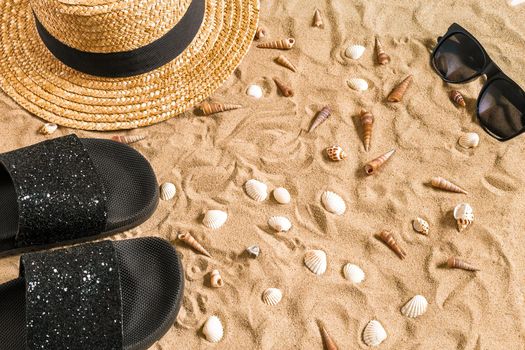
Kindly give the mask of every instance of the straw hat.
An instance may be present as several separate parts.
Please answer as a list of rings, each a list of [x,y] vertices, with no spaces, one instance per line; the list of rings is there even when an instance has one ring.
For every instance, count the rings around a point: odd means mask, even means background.
[[[153,124],[173,117],[196,105],[206,98],[230,76],[249,48],[258,24],[259,0],[1,0],[0,5],[0,87],[24,108],[44,119],[67,127],[95,130],[129,129]]]

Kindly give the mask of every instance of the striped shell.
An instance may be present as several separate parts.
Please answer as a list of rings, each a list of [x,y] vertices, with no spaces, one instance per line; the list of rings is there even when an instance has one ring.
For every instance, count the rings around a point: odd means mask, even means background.
[[[176,193],[176,189],[175,185],[169,182],[164,182],[160,187],[160,198],[165,201],[170,200],[174,197]]]
[[[213,343],[217,343],[222,340],[224,333],[223,325],[220,320],[217,316],[210,316],[206,322],[203,327],[202,332],[208,341]]]
[[[427,310],[428,302],[424,296],[420,295],[416,295],[401,308],[401,313],[406,316],[411,318],[415,318],[424,314]]]
[[[267,197],[268,196],[267,189],[267,185],[257,180],[253,179],[249,180],[245,183],[245,188],[246,192],[250,197],[256,201],[260,202],[264,201]]]
[[[276,288],[269,288],[263,292],[262,297],[263,302],[268,305],[273,306],[277,305],[282,299],[282,291]]]
[[[49,135],[55,132],[58,128],[57,124],[51,123],[45,123],[38,129],[39,133],[45,135]]]
[[[366,80],[359,78],[352,78],[348,80],[348,86],[354,90],[361,92],[368,90],[369,85],[368,84]]]
[[[342,215],[345,213],[346,209],[346,205],[344,201],[339,195],[335,193],[330,191],[325,191],[327,192],[324,192],[321,198],[323,204],[326,210],[334,214],[338,215]]]
[[[349,263],[344,266],[343,271],[345,278],[353,283],[358,284],[364,281],[365,277],[365,273],[364,272],[359,266]]]
[[[288,190],[282,187],[277,187],[279,188],[274,189],[273,194],[274,197],[277,202],[281,204],[286,204],[290,203],[291,199],[290,192],[289,194]]]
[[[286,232],[290,230],[292,226],[292,225],[290,221],[287,217],[281,216],[271,216],[268,221],[268,225],[272,228],[277,232]]]
[[[364,46],[360,45],[350,45],[345,51],[345,56],[352,59],[357,60],[362,57],[366,49]]]
[[[304,263],[307,268],[316,275],[320,275],[324,274],[327,268],[327,257],[325,252],[321,250],[310,250],[305,253],[304,259]]]
[[[327,155],[330,160],[335,161],[341,161],[347,158],[347,153],[340,146],[334,145],[335,146],[328,147],[326,150]]]
[[[466,133],[459,137],[458,142],[458,144],[462,147],[467,149],[474,148],[478,146],[480,141],[480,138],[478,134],[474,132],[468,132],[470,133]]]
[[[226,221],[228,216],[226,212],[219,210],[211,210],[207,211],[203,219],[203,224],[207,227],[211,229],[217,229],[224,225]]]
[[[373,320],[368,323],[363,332],[363,340],[367,346],[378,346],[387,338],[387,334],[384,328],[380,322],[376,320]]]
[[[416,232],[426,235],[428,235],[429,231],[429,225],[427,221],[419,217],[415,219],[414,219],[412,225],[413,223],[413,227]]]

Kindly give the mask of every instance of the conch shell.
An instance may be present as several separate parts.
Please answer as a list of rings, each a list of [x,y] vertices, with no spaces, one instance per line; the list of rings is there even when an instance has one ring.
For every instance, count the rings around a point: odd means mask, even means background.
[[[366,164],[364,168],[367,175],[371,175],[375,173],[395,152],[395,149],[393,149],[377,158],[374,159]]]
[[[267,36],[267,29],[263,27],[258,27],[255,34],[255,40],[259,40]]]
[[[334,145],[335,146],[328,147],[326,150],[327,155],[330,160],[335,161],[341,161],[347,158],[347,154],[346,153],[340,146]]]
[[[453,268],[462,269],[468,271],[475,271],[473,272],[479,271],[479,269],[471,264],[471,263],[464,261],[456,257],[450,257],[447,261],[447,265],[449,268]]]
[[[297,68],[288,58],[283,55],[279,55],[275,60],[275,62],[284,67],[289,69],[294,72],[297,72]]]
[[[376,43],[377,59],[379,64],[384,65],[388,64],[391,61],[390,56],[385,53],[382,45],[379,39],[379,38],[376,37]]]
[[[360,114],[360,118],[363,130],[363,138],[364,146],[366,151],[369,151],[370,147],[373,127],[374,121],[374,116],[369,112],[363,109]]]
[[[208,257],[211,257],[210,253],[197,241],[195,239],[189,232],[182,232],[178,234],[178,239],[184,242],[198,252]]]
[[[289,87],[277,77],[274,77],[273,79],[276,85],[281,92],[281,94],[285,97],[292,97],[294,94],[293,90]]]
[[[456,90],[452,90],[449,96],[452,101],[457,105],[461,107],[466,107],[466,103],[464,99],[464,98],[460,92]]]
[[[324,26],[324,24],[322,18],[321,13],[319,9],[316,9],[314,14],[313,21],[313,25],[314,27],[323,28]]]
[[[207,102],[203,102],[200,106],[200,108],[204,115],[209,115],[222,112],[233,110],[243,107],[241,105],[231,104],[224,104]]]
[[[398,255],[400,259],[404,259],[406,256],[406,252],[401,248],[393,237],[391,232],[387,230],[382,230],[378,235],[379,238],[390,248]]]
[[[331,111],[329,107],[325,106],[318,112],[313,121],[308,131],[309,132],[311,132],[324,122],[330,117],[331,113]]]
[[[391,102],[401,102],[408,88],[411,84],[413,80],[413,77],[414,76],[410,75],[404,79],[390,94],[388,97],[388,101]]]
[[[288,39],[283,39],[275,41],[267,42],[257,45],[258,48],[273,49],[287,50],[291,49],[294,45],[295,43],[295,39],[293,38],[286,38]]]
[[[219,271],[220,270],[214,270],[212,271],[210,277],[210,283],[213,288],[219,288],[223,286],[224,284],[224,282]]]
[[[458,193],[468,194],[467,191],[466,191],[453,183],[441,177],[433,177],[431,181],[431,185],[435,188],[436,188],[451,192]]]
[[[145,139],[147,137],[143,135],[116,135],[110,138],[113,139],[111,140],[118,142],[126,144],[129,144],[137,142]]]

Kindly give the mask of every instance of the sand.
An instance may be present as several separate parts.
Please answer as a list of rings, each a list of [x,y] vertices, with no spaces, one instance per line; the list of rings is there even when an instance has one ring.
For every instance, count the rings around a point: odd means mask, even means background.
[[[147,135],[147,140],[133,145],[151,161],[160,182],[172,181],[179,191],[173,201],[161,202],[155,215],[142,226],[114,237],[120,239],[154,235],[171,240],[182,256],[186,277],[186,292],[177,322],[152,349],[322,349],[318,323],[323,322],[341,349],[365,349],[361,334],[369,320],[379,319],[389,334],[381,349],[524,349],[524,341],[525,217],[525,135],[506,143],[497,142],[482,131],[475,118],[475,102],[483,80],[458,87],[467,99],[468,109],[457,109],[446,96],[451,87],[441,81],[429,66],[429,50],[454,20],[469,29],[483,44],[498,65],[524,88],[525,7],[510,8],[505,0],[385,1],[371,0],[341,1],[261,0],[261,24],[269,29],[269,39],[295,37],[297,46],[285,53],[300,69],[296,74],[272,62],[280,52],[252,47],[244,62],[212,99],[216,101],[242,104],[245,108],[209,117],[198,116],[192,111],[166,123],[126,133]],[[0,152],[47,139],[35,132],[43,121],[29,115],[4,95],[0,100]],[[290,191],[293,202],[283,206],[271,199],[259,204],[244,194],[243,183],[252,177],[265,182],[271,190],[282,185]],[[225,324],[225,337],[218,346],[203,340],[200,330],[207,317],[216,313]],[[362,107],[370,110],[376,117],[371,151],[364,152],[357,115]],[[316,277],[301,262],[307,249],[322,249],[328,254],[328,271]],[[470,230],[458,234],[452,214],[454,206],[465,201],[473,206],[476,220]],[[414,320],[404,317],[399,310],[415,293],[424,295],[430,304],[426,314]],[[342,217],[326,212],[319,199],[326,189],[338,193],[346,200],[347,210]],[[177,231],[189,228],[214,257],[202,257],[176,240]],[[230,218],[222,228],[214,232],[200,225],[205,209],[227,210]],[[385,100],[392,87],[410,73],[416,79],[401,104],[387,104]],[[365,177],[363,163],[393,148],[398,152],[376,176]],[[468,195],[437,191],[426,185],[433,176],[444,176],[470,191]],[[403,261],[373,236],[382,229],[389,229],[409,256]],[[442,265],[450,255],[458,255],[483,269],[477,273],[446,269]],[[343,278],[342,267],[350,261],[364,268],[366,280],[355,287]],[[266,224],[271,215],[286,215],[294,225],[289,233],[273,233]],[[373,45],[374,36],[379,34],[393,62],[386,66],[376,66]],[[18,256],[0,260],[0,283],[18,276]],[[334,110],[330,119],[311,134],[305,133],[316,111],[326,105]],[[468,151],[457,146],[457,138],[466,130],[480,133],[480,147]],[[279,305],[271,307],[261,303],[261,293],[268,287],[279,287],[285,296]],[[337,143],[348,152],[348,159],[337,164],[326,160],[323,149]],[[344,49],[353,42],[368,47],[361,61],[345,59]],[[345,81],[355,76],[367,79],[371,88],[362,94],[349,89]],[[428,220],[431,228],[428,237],[413,232],[411,221],[418,215]],[[295,97],[281,97],[271,79],[274,75],[293,86]],[[219,289],[211,289],[207,280],[212,269],[219,269],[227,285]],[[83,137],[109,137],[117,133],[106,134],[61,128],[52,137],[75,133]],[[266,94],[257,101],[245,95],[248,84],[260,84]],[[263,253],[256,259],[248,258],[243,250],[253,244],[259,244]],[[325,28],[311,27],[314,9],[322,10]]]

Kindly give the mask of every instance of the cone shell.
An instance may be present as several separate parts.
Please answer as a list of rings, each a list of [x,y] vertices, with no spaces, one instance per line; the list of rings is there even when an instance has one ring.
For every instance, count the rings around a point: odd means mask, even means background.
[[[477,147],[479,144],[480,138],[478,134],[474,132],[470,132],[462,135],[458,140],[458,144],[462,147],[468,149]]]
[[[219,288],[223,286],[224,284],[224,282],[219,271],[220,270],[214,270],[211,272],[210,279],[210,283],[213,288]]]
[[[388,97],[388,101],[391,102],[401,102],[407,90],[411,84],[413,80],[413,77],[414,76],[410,75],[404,79],[390,94]]]
[[[384,328],[380,322],[376,320],[373,320],[368,323],[363,332],[363,340],[367,346],[379,346],[387,338],[387,334]]]
[[[370,147],[374,121],[375,121],[374,116],[369,112],[363,109],[360,113],[360,118],[363,130],[363,140],[364,146],[366,151],[369,151]]]
[[[226,221],[228,216],[226,212],[219,210],[210,210],[206,212],[206,213],[203,220],[203,224],[207,227],[211,229],[217,229],[224,225]]]
[[[319,9],[316,9],[314,13],[313,21],[313,25],[314,27],[323,28],[324,26],[324,24],[322,18],[321,13]]]
[[[268,305],[273,306],[277,305],[282,299],[282,293],[280,289],[276,288],[269,288],[263,292],[262,297],[263,302]]]
[[[480,270],[479,269],[471,264],[471,263],[464,261],[456,257],[450,257],[447,261],[447,266],[450,268],[462,269],[467,271],[471,271],[475,272]]]
[[[245,183],[245,188],[246,192],[250,197],[256,201],[261,202],[265,200],[267,198],[268,194],[267,189],[268,191],[267,185],[257,180],[253,179],[249,180]]]
[[[204,115],[209,115],[222,112],[238,109],[242,107],[241,105],[231,104],[224,104],[207,102],[203,102],[200,106],[200,108]]]
[[[283,39],[275,41],[268,42],[262,43],[257,45],[258,48],[273,49],[289,50],[293,47],[295,43],[295,39],[293,38],[286,38],[288,39]]]
[[[458,106],[462,107],[466,107],[466,103],[464,99],[464,98],[460,92],[456,90],[452,90],[449,95],[450,99]]]
[[[164,182],[160,187],[160,198],[165,201],[170,200],[174,197],[176,193],[176,189],[175,185],[169,182]]]
[[[393,251],[397,254],[400,259],[404,259],[406,256],[406,252],[399,246],[397,242],[394,238],[391,232],[387,230],[383,230],[378,235],[381,240]]]
[[[268,32],[267,29],[261,26],[257,28],[255,35],[255,40],[259,40],[267,36]]]
[[[334,214],[339,215],[343,215],[346,210],[346,205],[344,200],[339,195],[331,191],[327,191],[322,194],[321,199],[322,203],[326,210]]]
[[[389,55],[386,54],[383,48],[382,44],[379,39],[379,38],[376,37],[376,44],[377,60],[379,64],[384,65],[388,64],[391,60]]]
[[[38,130],[40,134],[45,135],[50,135],[55,132],[58,128],[57,124],[51,123],[45,123]]]
[[[366,49],[364,46],[360,45],[350,45],[345,51],[345,56],[354,60],[357,60],[361,58],[364,53]]]
[[[323,341],[324,349],[327,350],[338,350],[338,348],[334,340],[333,340],[324,326],[321,326],[320,328],[321,336]]]
[[[343,271],[345,278],[355,284],[358,284],[364,281],[365,277],[365,273],[364,272],[359,266],[349,263],[344,266]]]
[[[313,120],[308,132],[311,132],[328,119],[331,115],[331,111],[329,107],[325,106],[319,111]]]
[[[273,79],[276,85],[281,93],[284,97],[292,97],[294,94],[293,90],[277,77],[274,77]]]
[[[368,90],[369,86],[367,81],[361,78],[350,78],[347,83],[350,88],[359,92],[362,92]]]
[[[441,177],[433,177],[431,181],[431,185],[435,188],[436,188],[451,192],[458,193],[468,194],[467,191],[466,191],[453,183]]]
[[[279,55],[275,60],[275,62],[284,67],[289,69],[294,72],[297,72],[297,68],[288,58],[283,55]]]
[[[326,150],[327,155],[330,160],[335,161],[341,161],[347,158],[347,154],[346,153],[340,146],[334,145],[335,146],[328,147]]]
[[[310,250],[305,253],[304,259],[304,263],[307,268],[316,275],[320,275],[324,274],[327,268],[327,257],[325,252],[321,250]]]
[[[210,316],[203,326],[202,332],[208,341],[213,343],[217,343],[222,340],[224,333],[223,325],[220,320],[217,316]]]
[[[469,204],[465,203],[459,203],[455,208],[453,212],[455,218],[457,222],[457,226],[460,233],[461,232],[470,226],[473,222],[474,218],[473,209]]]
[[[126,144],[131,144],[145,139],[147,137],[143,135],[116,135],[111,138],[114,141]]]
[[[268,225],[272,228],[277,232],[286,232],[290,230],[292,226],[292,225],[290,221],[287,217],[281,216],[271,216],[268,221]]]
[[[371,175],[375,173],[387,160],[391,158],[391,157],[395,152],[394,148],[386,153],[377,158],[374,159],[366,164],[364,168],[365,172],[367,175]]]
[[[281,204],[286,204],[290,203],[291,199],[290,192],[289,194],[288,190],[282,187],[277,187],[279,188],[274,189],[273,194],[274,197],[277,202]]]
[[[428,235],[429,231],[429,225],[427,221],[419,217],[415,219],[414,219],[412,225],[413,223],[413,227],[416,232],[426,235]]]
[[[189,232],[182,232],[178,234],[178,239],[184,242],[198,252],[206,256],[211,257],[211,255]]]

